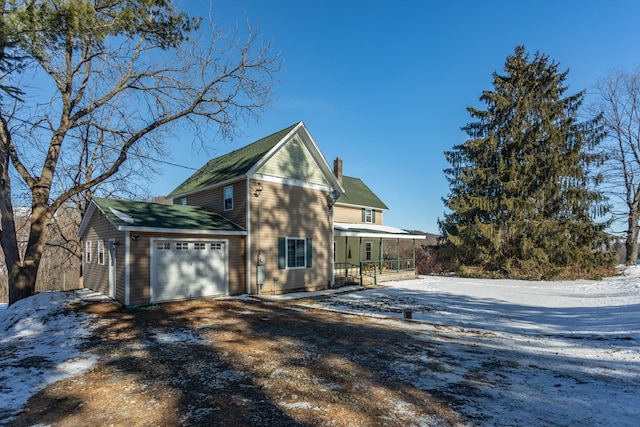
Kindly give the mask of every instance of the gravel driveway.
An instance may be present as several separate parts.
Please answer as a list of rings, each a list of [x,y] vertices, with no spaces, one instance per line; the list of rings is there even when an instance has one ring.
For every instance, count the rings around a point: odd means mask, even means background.
[[[86,374],[52,384],[33,397],[24,412],[12,421],[12,425],[92,426],[99,425],[120,425],[135,426],[168,425],[371,426],[444,426],[464,424],[449,405],[451,401],[445,390],[426,392],[402,380],[395,363],[408,352],[423,353],[425,368],[437,365],[437,353],[430,342],[417,338],[401,325],[381,324],[369,318],[289,305],[284,303],[247,300],[200,300],[165,304],[149,310],[127,313],[114,303],[97,303],[74,308],[96,314],[96,328],[85,350],[99,356],[99,362]]]

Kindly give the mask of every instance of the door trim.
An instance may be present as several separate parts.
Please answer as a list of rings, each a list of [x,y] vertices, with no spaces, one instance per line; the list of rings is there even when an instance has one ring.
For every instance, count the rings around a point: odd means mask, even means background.
[[[116,239],[111,237],[108,241],[108,269],[109,271],[108,276],[109,286],[108,295],[111,299],[116,297],[116,259],[117,261],[116,252]]]

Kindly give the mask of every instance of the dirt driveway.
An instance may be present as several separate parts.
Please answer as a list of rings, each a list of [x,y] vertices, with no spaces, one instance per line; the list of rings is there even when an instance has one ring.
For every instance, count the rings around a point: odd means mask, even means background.
[[[86,350],[99,356],[99,360],[88,373],[53,384],[33,397],[22,414],[15,418],[11,425],[95,426],[173,426],[178,425],[359,426],[462,425],[461,420],[449,407],[445,394],[430,394],[401,381],[392,366],[406,351],[421,352],[427,365],[438,356],[428,342],[418,340],[402,328],[381,324],[365,317],[304,308],[280,303],[245,300],[208,301],[201,300],[167,304],[153,310],[127,313],[113,303],[97,303],[75,308],[99,315],[97,326]]]

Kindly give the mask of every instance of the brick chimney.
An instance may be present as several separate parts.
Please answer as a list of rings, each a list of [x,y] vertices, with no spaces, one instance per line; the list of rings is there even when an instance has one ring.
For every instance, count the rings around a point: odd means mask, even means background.
[[[338,157],[334,160],[334,173],[340,183],[342,184],[342,178],[343,174],[342,172],[343,168],[343,164],[342,160]]]

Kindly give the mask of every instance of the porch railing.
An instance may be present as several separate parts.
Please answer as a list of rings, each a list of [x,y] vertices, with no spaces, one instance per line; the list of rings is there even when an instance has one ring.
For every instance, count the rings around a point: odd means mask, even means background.
[[[334,264],[334,275],[339,277],[343,277],[346,283],[353,282],[362,284],[361,266],[359,265],[346,262],[338,262]]]
[[[395,272],[415,270],[415,260],[411,258],[403,259],[390,259],[371,261],[362,261],[359,265],[346,262],[338,262],[334,263],[334,276],[344,278],[345,283],[363,283],[363,276],[372,277],[377,285],[377,276],[388,272]]]
[[[377,276],[386,272],[395,272],[415,270],[415,259],[409,258],[404,259],[400,258],[398,259],[387,259],[380,261],[379,260],[373,261],[361,261],[361,272],[362,276],[368,276],[373,278],[376,285],[377,283]]]
[[[395,272],[411,270],[415,270],[415,260],[411,258],[402,258],[398,259],[389,259],[370,261],[362,261],[361,263],[363,271],[367,272],[376,270],[380,273],[389,272],[395,271]]]

